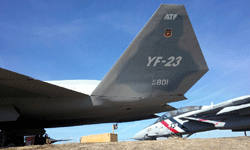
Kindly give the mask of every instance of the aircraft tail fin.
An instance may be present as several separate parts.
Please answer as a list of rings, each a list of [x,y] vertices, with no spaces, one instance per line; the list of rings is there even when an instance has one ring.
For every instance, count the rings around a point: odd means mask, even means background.
[[[206,62],[204,58],[184,5],[170,5],[162,4],[157,10],[118,60],[102,80],[101,82],[90,96],[114,97],[131,98],[148,98],[166,96],[176,96],[185,94],[208,70]]]

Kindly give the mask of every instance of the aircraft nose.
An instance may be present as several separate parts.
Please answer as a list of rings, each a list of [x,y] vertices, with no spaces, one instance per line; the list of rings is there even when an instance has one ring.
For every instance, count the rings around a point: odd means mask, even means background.
[[[146,134],[142,131],[141,131],[136,134],[135,135],[133,138],[135,140],[143,140],[143,139],[145,135]]]

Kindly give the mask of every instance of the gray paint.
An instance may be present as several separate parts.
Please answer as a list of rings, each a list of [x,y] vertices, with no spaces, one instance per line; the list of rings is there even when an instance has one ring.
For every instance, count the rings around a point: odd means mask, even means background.
[[[122,55],[91,95],[93,96],[120,97],[153,97],[169,95],[185,94],[208,70],[206,63],[195,35],[186,11],[184,5],[161,5],[155,13]],[[154,57],[162,56],[165,60],[171,56],[177,57],[182,55],[182,59],[179,66],[175,67],[164,67],[165,63],[160,63],[155,66],[147,66],[149,56]],[[169,85],[165,86],[152,86],[152,79],[169,79]],[[165,14],[178,14],[178,17],[174,20],[164,20]],[[171,28],[173,31],[171,37],[167,38],[163,35],[166,28]]]
[[[0,122],[7,121],[16,121],[19,116],[20,116],[16,110],[15,110],[13,106],[0,106],[0,115],[1,113],[0,118]]]
[[[184,5],[161,5],[145,26],[133,41],[90,96],[47,83],[4,69],[0,68],[0,106],[9,106],[14,108],[20,115],[16,121],[10,121],[7,119],[0,120],[0,129],[11,129],[18,128],[22,129],[33,128],[39,128],[58,127],[99,123],[132,121],[157,117],[153,114],[176,109],[166,104],[166,103],[178,101],[186,99],[184,95],[208,70],[206,63],[186,12]],[[170,65],[178,64],[177,57],[181,56],[182,59],[177,67],[164,67],[168,60],[172,55],[176,58]],[[158,79],[163,82],[169,80],[168,85],[152,85],[153,79]],[[161,61],[154,66],[155,60],[148,66],[149,56],[156,59],[163,57]],[[164,36],[165,30],[169,28],[173,29],[172,36],[168,38]],[[166,20],[166,14],[177,14],[176,20]],[[162,63],[164,59],[166,62]],[[18,123],[18,126],[14,125]]]

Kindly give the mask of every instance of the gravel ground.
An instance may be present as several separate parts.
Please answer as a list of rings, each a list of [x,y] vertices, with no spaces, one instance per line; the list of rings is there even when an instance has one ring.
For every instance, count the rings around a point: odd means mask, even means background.
[[[38,150],[80,150],[78,149],[90,150],[94,149],[95,150],[122,150],[120,149],[129,150],[141,149],[146,150],[160,150],[164,149],[185,150],[189,149],[194,150],[218,150],[224,149],[227,150],[231,149],[244,150],[249,150],[250,148],[250,137],[232,137],[228,138],[223,138],[201,139],[173,139],[153,141],[130,141],[122,142],[100,143],[72,143],[53,145],[55,144],[49,145],[38,145],[10,148],[3,148],[3,150]]]

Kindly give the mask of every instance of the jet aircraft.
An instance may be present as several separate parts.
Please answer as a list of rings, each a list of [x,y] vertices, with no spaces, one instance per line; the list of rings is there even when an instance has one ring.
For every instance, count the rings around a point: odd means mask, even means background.
[[[52,81],[46,82],[8,70],[0,68],[0,114],[1,145],[7,145],[10,143],[18,146],[22,140],[17,141],[13,136],[17,133],[21,136],[28,135],[37,135],[42,136],[45,132],[44,128],[61,127],[100,123],[119,122],[125,122],[153,118],[157,118],[153,114],[176,109],[165,103],[178,101],[186,99],[184,95],[208,70],[208,68],[195,34],[186,11],[184,5],[169,5],[163,4],[157,10],[139,33],[114,65],[90,95],[75,89],[74,81]]]
[[[215,105],[211,104],[211,106],[192,106],[179,108],[178,110],[169,111],[167,112],[157,119],[155,123],[147,127],[136,134],[132,139],[139,140],[154,140],[159,137],[169,137],[173,136],[182,137],[182,135],[188,135],[184,138],[186,138],[190,136],[195,133],[200,132],[217,129],[224,130],[230,129],[234,132],[239,131],[250,131],[250,95],[244,96],[229,100]]]

